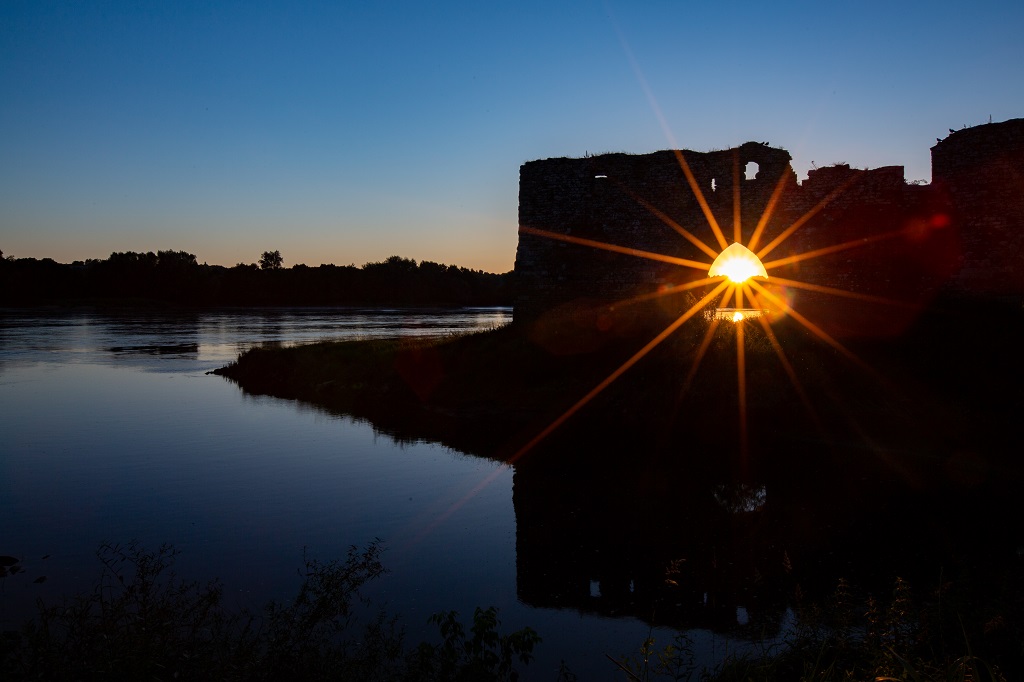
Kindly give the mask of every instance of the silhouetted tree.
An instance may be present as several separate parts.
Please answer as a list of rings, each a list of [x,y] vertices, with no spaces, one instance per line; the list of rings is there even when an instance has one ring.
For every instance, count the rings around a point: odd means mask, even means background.
[[[160,267],[165,268],[185,269],[193,267],[197,265],[197,257],[193,254],[183,251],[165,250],[167,251],[158,251],[157,256],[157,263]]]
[[[280,252],[265,252],[260,264],[239,264],[231,268],[199,264],[196,255],[183,251],[167,250],[155,252],[114,252],[106,259],[90,259],[66,265],[47,259],[17,259],[0,251],[0,305],[22,305],[53,301],[120,299],[133,302],[156,301],[198,306],[225,305],[511,305],[511,273],[499,275],[431,262],[394,256],[361,267],[328,265],[313,267],[300,264],[284,269]]]
[[[274,251],[266,251],[262,253],[259,264],[262,269],[269,270],[275,270],[283,268],[283,258],[279,250]]]

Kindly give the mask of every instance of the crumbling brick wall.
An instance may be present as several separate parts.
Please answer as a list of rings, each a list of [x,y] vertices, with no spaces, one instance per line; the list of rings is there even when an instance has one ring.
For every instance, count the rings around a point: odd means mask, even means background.
[[[601,315],[648,317],[654,312],[673,312],[655,292],[704,276],[698,270],[590,246],[594,242],[710,264],[712,257],[686,239],[678,228],[691,232],[718,253],[721,249],[698,195],[730,244],[735,240],[734,224],[741,222],[740,242],[747,244],[756,225],[768,215],[760,248],[797,221],[802,227],[775,249],[765,261],[842,244],[854,246],[780,268],[776,274],[879,296],[899,298],[901,304],[922,305],[939,292],[1024,294],[1024,119],[958,131],[932,148],[934,182],[929,186],[907,185],[901,165],[862,171],[841,165],[813,169],[803,183],[797,183],[788,151],[756,143],[716,152],[666,151],[643,155],[612,154],[576,159],[560,158],[528,162],[520,168],[520,236],[515,269],[520,289],[514,310],[517,323],[552,317],[602,325]],[[688,166],[699,192],[693,191],[683,169]],[[748,178],[748,165],[757,172]],[[765,214],[774,195],[773,209]]]
[[[949,193],[960,227],[964,264],[954,278],[953,286],[960,291],[985,295],[1018,295],[1024,292],[1024,118],[987,124],[955,131],[931,148],[933,185]]]
[[[711,262],[711,258],[681,235],[673,224],[694,234],[716,250],[721,249],[708,229],[708,221],[695,192],[691,190],[676,152],[664,151],[645,155],[612,154],[576,159],[559,158],[525,163],[520,170],[520,228],[542,230],[575,239],[591,240],[671,257]],[[515,309],[516,319],[532,319],[554,309],[579,310],[636,296],[679,281],[679,266],[609,251],[521,230],[515,268],[520,290]],[[735,149],[709,153],[682,152],[708,208],[731,243],[734,221],[734,190],[739,189],[741,218],[746,225],[760,216],[778,182],[795,183],[789,152],[752,142]],[[757,164],[756,176],[747,180],[747,164]]]

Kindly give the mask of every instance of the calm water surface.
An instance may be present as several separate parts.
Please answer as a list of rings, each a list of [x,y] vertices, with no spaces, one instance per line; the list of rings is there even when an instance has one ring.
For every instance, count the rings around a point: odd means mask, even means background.
[[[505,630],[531,625],[544,639],[528,678],[551,680],[561,658],[587,679],[614,679],[604,655],[631,652],[650,633],[647,623],[585,614],[572,609],[531,608],[517,600],[516,527],[510,467],[427,443],[398,444],[365,424],[283,400],[246,396],[232,382],[208,373],[255,344],[292,344],[324,339],[447,334],[499,326],[511,320],[509,308],[428,311],[276,310],[114,315],[82,312],[5,311],[0,318],[0,553],[21,557],[26,573],[6,579],[0,599],[0,625],[10,627],[27,613],[35,596],[50,598],[87,587],[100,572],[94,553],[100,543],[137,541],[150,549],[169,542],[182,552],[175,567],[181,576],[201,580],[220,577],[229,603],[252,606],[293,595],[304,553],[324,560],[343,557],[348,547],[383,539],[388,575],[373,585],[372,594],[402,615],[412,643],[430,634],[423,624],[431,613],[452,608],[467,616],[475,606],[498,606]],[[725,644],[707,633],[693,633],[706,657]]]

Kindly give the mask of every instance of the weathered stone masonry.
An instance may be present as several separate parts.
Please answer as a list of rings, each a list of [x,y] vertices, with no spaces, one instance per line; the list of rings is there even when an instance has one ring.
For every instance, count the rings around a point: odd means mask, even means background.
[[[1024,290],[1024,118],[979,126],[954,132],[931,148],[934,187],[947,193],[957,214],[963,251],[963,265],[955,276],[953,284],[959,290],[995,295],[1005,294],[1020,295]]]
[[[746,244],[774,194],[778,195],[760,243],[762,247],[798,220],[803,224],[765,260],[867,238],[864,248],[850,249],[778,269],[777,274],[882,295],[899,294],[920,302],[942,290],[977,295],[1022,296],[1024,283],[1024,118],[957,131],[932,147],[933,183],[928,186],[907,185],[901,165],[864,171],[840,165],[811,170],[803,183],[798,183],[787,151],[755,143],[717,152],[664,151],[643,155],[612,154],[576,159],[560,158],[527,162],[520,169],[520,227],[709,263],[710,257],[688,241],[672,224],[691,232],[715,250],[720,250],[702,209],[683,172],[678,156],[682,154],[729,244],[734,240],[734,221],[741,220],[742,240]],[[704,276],[695,270],[520,231],[515,271],[521,288],[514,311],[517,324],[550,316],[594,316],[596,311],[631,310],[645,315],[643,306],[623,306],[620,301]]]

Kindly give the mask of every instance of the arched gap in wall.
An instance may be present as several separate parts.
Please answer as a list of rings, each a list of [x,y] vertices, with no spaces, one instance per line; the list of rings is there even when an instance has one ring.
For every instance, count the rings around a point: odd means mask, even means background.
[[[745,180],[755,180],[759,171],[759,164],[755,162],[751,161],[746,164],[745,169]]]

